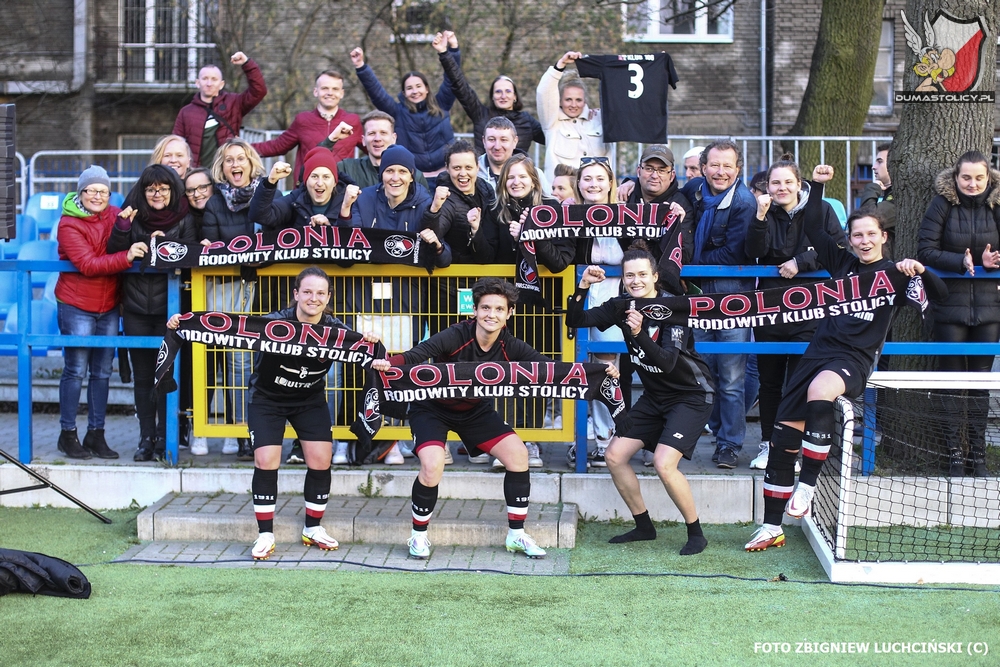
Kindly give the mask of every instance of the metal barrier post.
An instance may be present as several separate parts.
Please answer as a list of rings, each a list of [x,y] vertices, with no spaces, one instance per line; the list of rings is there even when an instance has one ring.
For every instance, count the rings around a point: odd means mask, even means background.
[[[576,414],[576,442],[572,445],[576,448],[575,473],[586,473],[588,460],[588,411],[589,407],[587,401],[579,400],[575,402]],[[589,328],[578,328],[576,332],[576,362],[588,362]],[[587,267],[581,264],[577,269],[575,286],[579,284],[583,272]]]
[[[179,434],[179,401],[180,389],[166,395],[166,416],[167,414],[165,453],[167,463],[172,466],[176,466],[178,462]],[[172,313],[181,313],[180,306],[181,271],[176,269],[172,274],[168,274],[168,299],[167,308],[168,318]],[[173,367],[174,379],[178,388],[181,386],[180,368],[181,364],[178,358]]]
[[[28,344],[28,335],[31,329],[32,293],[30,272],[20,269],[17,273],[18,315],[18,360],[17,365],[18,373],[18,457],[23,464],[30,464],[32,457],[32,367],[31,350]]]

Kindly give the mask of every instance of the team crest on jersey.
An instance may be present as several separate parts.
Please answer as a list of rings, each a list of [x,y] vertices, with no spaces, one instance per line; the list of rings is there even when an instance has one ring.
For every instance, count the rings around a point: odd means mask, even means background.
[[[621,388],[618,380],[609,376],[604,379],[601,386],[601,393],[608,401],[614,404],[619,404],[623,402],[623,398]]]
[[[536,271],[530,267],[526,261],[522,259],[521,264],[521,271],[524,278],[526,282],[532,283],[536,280],[537,276]]]
[[[683,343],[684,339],[684,328],[679,326],[671,327],[671,340],[675,345],[679,346]]]
[[[921,277],[918,275],[911,278],[907,286],[907,298],[920,305],[921,313],[927,309],[929,304],[927,299],[923,281]]]
[[[393,235],[385,239],[384,246],[386,252],[392,256],[398,258],[406,257],[412,254],[414,250],[415,244],[414,240],[400,235]]]
[[[167,262],[177,262],[187,255],[188,249],[186,245],[178,243],[174,241],[165,241],[156,245],[156,253],[159,258]]]
[[[369,421],[373,419],[379,414],[380,410],[378,392],[375,388],[371,388],[366,393],[364,399],[364,410],[363,415],[365,420]]]
[[[654,303],[643,306],[639,311],[643,316],[656,321],[660,321],[665,320],[671,317],[673,313],[669,308],[661,304]]]

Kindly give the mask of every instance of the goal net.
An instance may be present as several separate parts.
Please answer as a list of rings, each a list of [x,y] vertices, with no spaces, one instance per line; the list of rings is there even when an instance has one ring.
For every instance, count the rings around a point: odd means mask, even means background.
[[[1000,373],[874,373],[865,394],[857,400],[838,399],[839,432],[817,484],[811,515],[802,522],[808,539],[832,581],[1000,584]]]

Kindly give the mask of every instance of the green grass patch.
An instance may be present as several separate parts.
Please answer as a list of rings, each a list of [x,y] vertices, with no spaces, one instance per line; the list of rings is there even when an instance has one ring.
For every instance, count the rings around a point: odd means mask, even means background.
[[[852,527],[848,529],[845,557],[849,560],[872,561],[925,561],[990,562],[995,561],[1000,550],[1000,529],[946,525],[926,527],[918,527],[901,525],[880,527]]]
[[[94,588],[88,601],[16,595],[0,598],[0,655],[5,665],[229,665],[528,665],[905,665],[990,664],[963,656],[905,655],[768,655],[754,652],[754,642],[816,641],[991,641],[1000,623],[996,594],[926,588],[903,590],[768,581],[781,572],[792,579],[823,581],[823,573],[798,529],[788,530],[788,546],[752,555],[741,551],[751,526],[705,526],[710,547],[699,556],[681,558],[677,553],[684,540],[684,526],[660,526],[657,541],[627,545],[606,544],[623,527],[583,523],[570,561],[574,573],[631,572],[736,575],[750,580],[652,576],[517,577],[455,573],[435,574],[258,569],[205,569],[173,566],[101,565],[83,567]],[[125,550],[135,538],[134,512],[111,512],[115,524],[106,527],[79,510],[0,508],[0,546],[45,552],[80,564],[106,561]]]

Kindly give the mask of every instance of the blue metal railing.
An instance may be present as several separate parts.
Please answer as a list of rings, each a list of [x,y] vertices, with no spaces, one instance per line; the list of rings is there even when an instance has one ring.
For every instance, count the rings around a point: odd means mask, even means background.
[[[886,342],[883,349],[883,354],[906,355],[1000,355],[1000,343]],[[809,343],[779,342],[752,342],[696,342],[695,350],[704,354],[761,354],[804,353]],[[780,277],[776,266],[749,266],[685,266],[680,273],[685,278],[737,277],[741,278]],[[875,455],[875,390],[867,389],[864,396],[862,473],[868,475],[874,471]],[[589,340],[589,329],[584,328],[576,330],[576,357],[577,362],[586,362],[590,353],[623,353],[627,351],[623,342]],[[576,472],[583,473],[587,471],[587,430],[588,404],[584,401],[576,401]],[[942,278],[988,279],[997,280],[999,276],[981,271],[974,276],[927,269]],[[798,276],[820,280],[831,278],[827,271],[800,273]],[[618,267],[603,266],[607,277],[620,277],[621,273]],[[587,266],[580,265],[577,269],[577,284]]]
[[[153,336],[122,336],[102,337],[31,333],[32,299],[31,273],[37,271],[78,272],[69,261],[47,260],[0,260],[0,271],[16,271],[18,328],[17,333],[0,333],[0,344],[17,346],[18,404],[18,458],[27,465],[33,458],[32,407],[32,347],[117,347],[158,349],[163,339]],[[884,350],[887,354],[982,355],[1000,354],[1000,343],[887,343]],[[752,342],[748,343],[713,343],[696,343],[697,351],[708,354],[729,353],[802,353],[806,347],[805,343]],[[777,267],[763,267],[689,266],[682,271],[683,277],[777,277]],[[178,460],[178,392],[167,394],[166,459],[173,466]],[[589,342],[588,329],[578,329],[576,339],[576,360],[585,362],[590,352],[625,352],[624,344],[620,342]],[[577,472],[586,472],[587,402],[577,401]],[[865,453],[862,458],[864,472],[870,473],[874,465],[874,414],[868,415],[866,394],[865,429]],[[168,313],[180,312],[180,274],[175,271],[168,271]],[[813,272],[801,276],[821,279],[829,277],[826,272]],[[934,271],[937,275],[947,278],[962,278],[959,274]],[[980,271],[976,279],[998,279]],[[620,275],[617,269],[606,269],[607,275],[613,277]],[[174,368],[175,379],[179,384],[179,363]],[[133,267],[127,272],[138,272],[139,268]],[[578,281],[580,274],[585,267],[578,267]]]
[[[31,351],[32,347],[160,348],[162,337],[146,336],[87,336],[40,334],[31,333],[31,306],[32,298],[31,271],[78,272],[71,262],[59,260],[0,260],[0,271],[15,271],[17,275],[17,302],[18,324],[17,333],[0,333],[0,345],[16,345],[18,357],[17,367],[18,385],[18,459],[25,464],[29,464],[33,456],[32,384],[32,360]],[[178,462],[178,419],[170,417],[177,416],[179,400],[177,391],[167,395],[166,459],[172,466]],[[145,270],[168,274],[168,313],[180,312],[180,278],[178,273],[147,269]],[[179,381],[179,364],[174,369],[175,379]],[[135,266],[127,272],[139,272]]]

